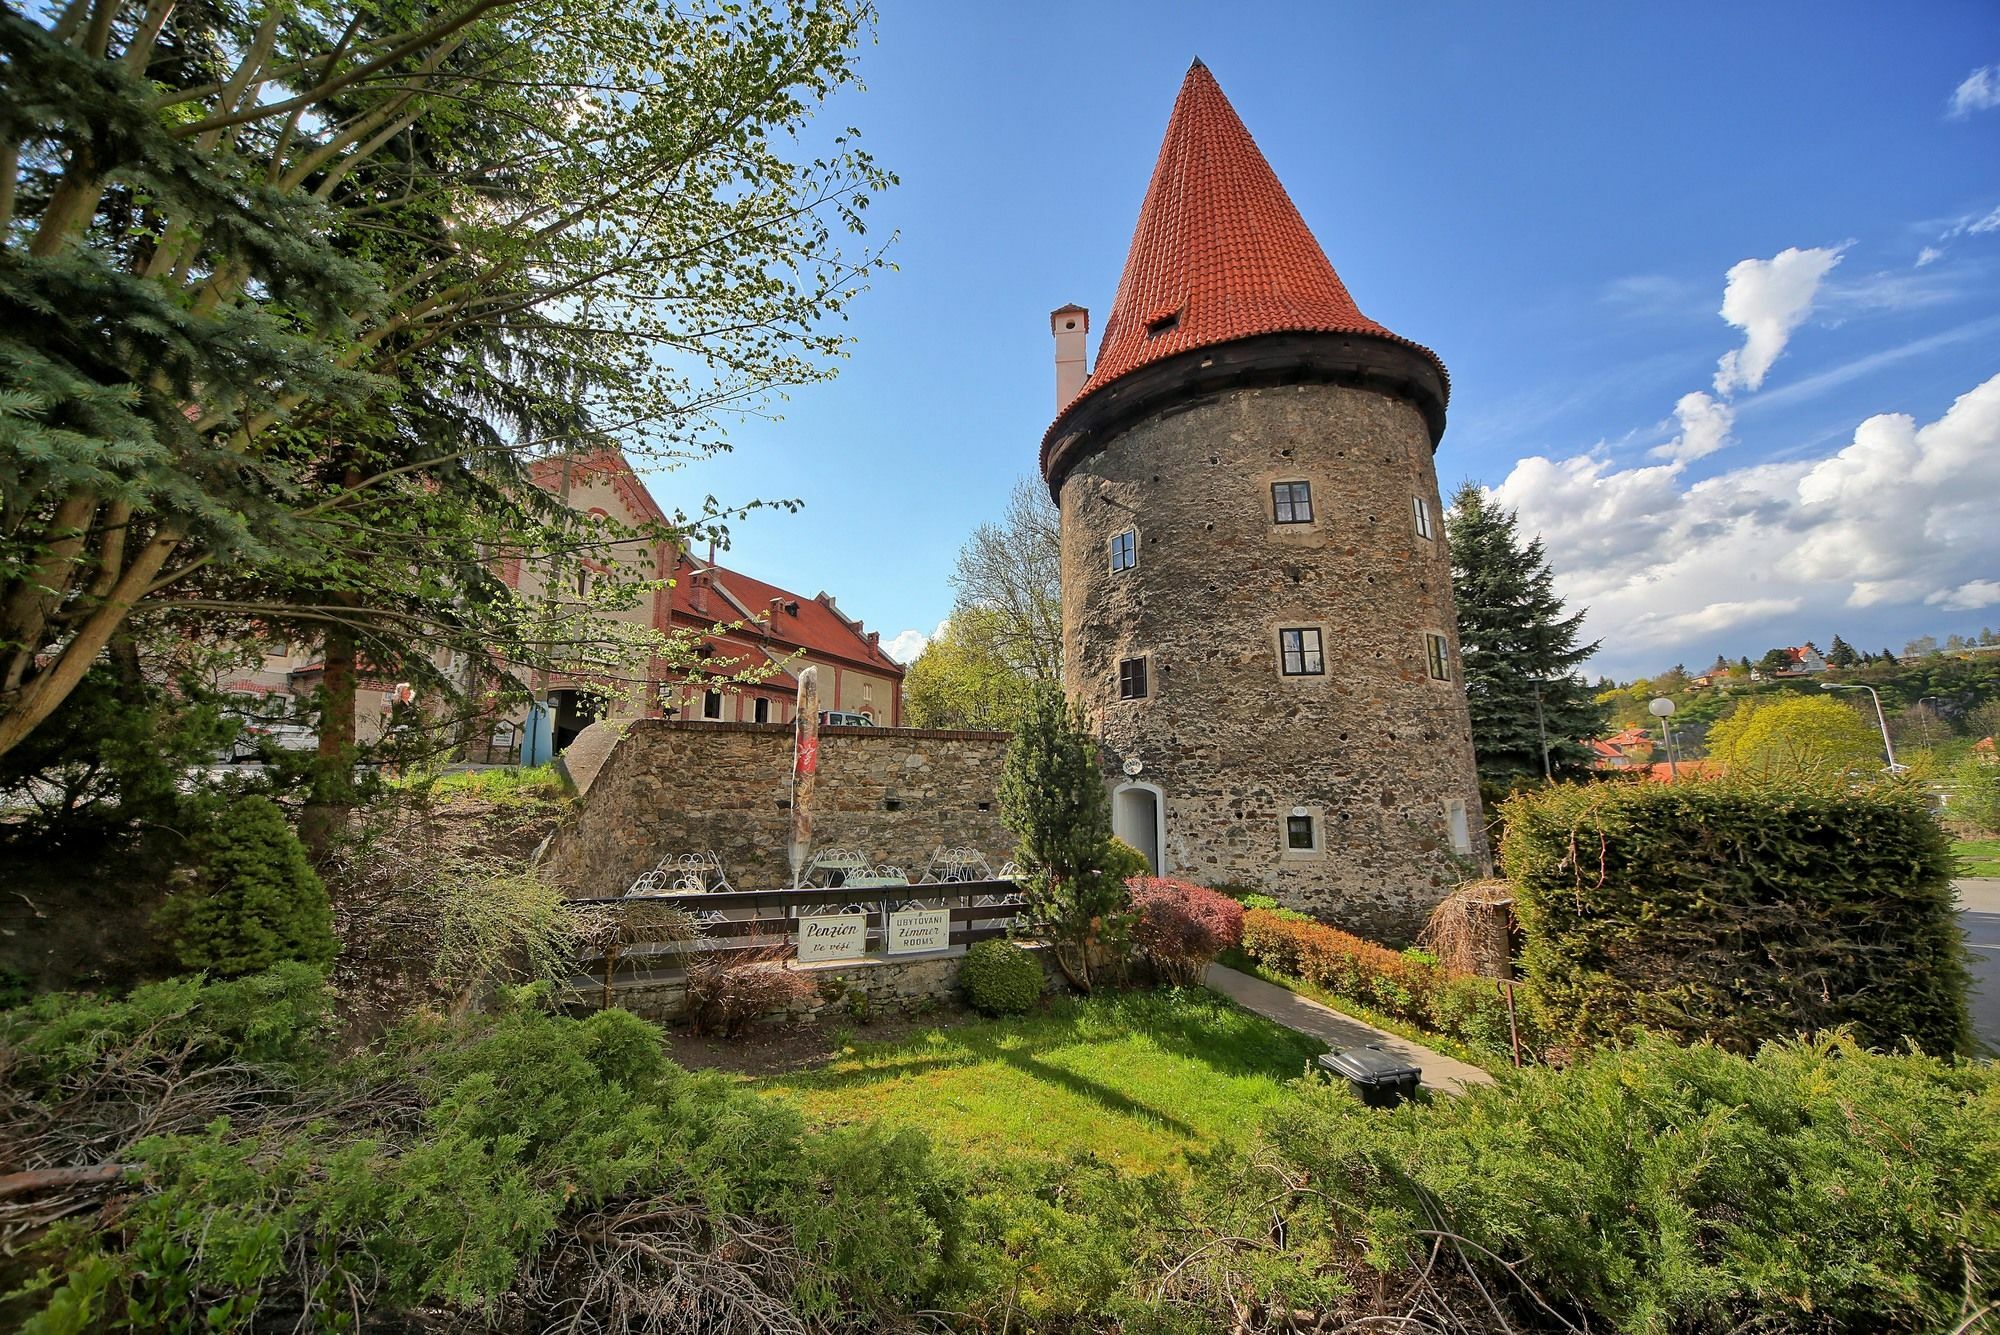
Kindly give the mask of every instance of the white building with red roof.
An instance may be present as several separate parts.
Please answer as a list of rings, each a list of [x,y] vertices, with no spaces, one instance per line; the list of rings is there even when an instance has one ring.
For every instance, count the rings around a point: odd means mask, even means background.
[[[723,722],[792,722],[798,674],[807,665],[819,666],[822,709],[871,719],[879,726],[901,726],[903,668],[881,648],[879,635],[842,611],[831,593],[799,594],[694,554],[666,539],[637,538],[607,545],[599,561],[585,561],[585,567],[631,579],[667,582],[635,607],[603,613],[659,632],[693,648],[691,654],[653,658],[644,681],[609,682],[555,675],[545,685],[558,750],[607,708],[610,718],[666,717]],[[536,483],[578,510],[635,530],[669,520],[622,453],[611,451],[542,461],[533,472]],[[503,566],[501,576],[509,585],[530,594],[543,591],[537,570],[516,560]]]

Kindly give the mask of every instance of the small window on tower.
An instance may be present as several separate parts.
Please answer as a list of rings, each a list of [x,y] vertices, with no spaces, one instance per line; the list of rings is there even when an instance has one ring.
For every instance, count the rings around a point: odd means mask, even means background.
[[[1434,533],[1431,513],[1426,498],[1417,495],[1413,500],[1415,526],[1419,537],[1425,540],[1432,540]]]
[[[1286,845],[1289,850],[1302,851],[1314,851],[1317,847],[1314,817],[1307,815],[1291,815],[1286,818]]]
[[[1136,533],[1130,530],[1114,534],[1110,540],[1110,570],[1115,573],[1131,569],[1136,566]]]
[[[723,719],[723,696],[720,691],[710,690],[704,693],[702,717],[706,720],[719,721]]]
[[[1279,524],[1303,524],[1313,522],[1313,510],[1309,482],[1275,482],[1272,487],[1275,522]]]
[[[755,722],[765,723],[770,721],[770,699],[759,697],[753,703],[753,718]]]
[[[1427,651],[1429,675],[1435,680],[1446,681],[1451,680],[1448,642],[1443,635],[1428,631],[1425,636]]]
[[[1142,657],[1122,660],[1119,665],[1119,699],[1145,699],[1148,694],[1147,660]]]
[[[1146,328],[1148,339],[1169,333],[1178,327],[1180,316],[1178,310],[1158,315],[1148,321]]]
[[[1323,645],[1321,631],[1317,628],[1280,629],[1281,667],[1282,673],[1287,676],[1324,675]]]

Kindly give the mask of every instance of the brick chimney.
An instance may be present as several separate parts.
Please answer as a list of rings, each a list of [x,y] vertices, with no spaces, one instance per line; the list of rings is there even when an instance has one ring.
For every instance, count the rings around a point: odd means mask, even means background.
[[[1056,398],[1058,411],[1067,406],[1081,391],[1088,377],[1086,343],[1089,326],[1089,311],[1071,302],[1050,313],[1051,329],[1055,339]]]

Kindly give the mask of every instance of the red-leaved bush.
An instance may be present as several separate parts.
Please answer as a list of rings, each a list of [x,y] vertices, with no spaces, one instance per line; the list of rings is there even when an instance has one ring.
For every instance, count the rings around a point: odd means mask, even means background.
[[[1219,953],[1241,943],[1245,908],[1233,898],[1188,882],[1163,878],[1135,877],[1126,882],[1138,921],[1134,936],[1136,946],[1167,982],[1186,987],[1200,984],[1209,965]]]

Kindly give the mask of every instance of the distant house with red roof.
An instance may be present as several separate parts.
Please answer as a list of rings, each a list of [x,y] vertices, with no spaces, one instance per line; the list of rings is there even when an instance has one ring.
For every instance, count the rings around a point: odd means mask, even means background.
[[[1631,725],[1606,738],[1592,739],[1587,744],[1593,755],[1594,767],[1601,770],[1628,770],[1642,767],[1649,762],[1657,739],[1641,725]]]

